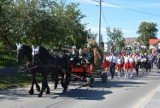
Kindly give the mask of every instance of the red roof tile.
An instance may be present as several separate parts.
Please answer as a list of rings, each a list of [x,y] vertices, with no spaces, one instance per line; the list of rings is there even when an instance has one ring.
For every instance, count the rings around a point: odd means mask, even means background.
[[[149,44],[152,45],[156,44],[160,42],[160,39],[149,39]]]

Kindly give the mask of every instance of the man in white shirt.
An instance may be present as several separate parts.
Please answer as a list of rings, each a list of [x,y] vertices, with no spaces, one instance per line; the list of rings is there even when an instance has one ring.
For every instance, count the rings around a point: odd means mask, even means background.
[[[115,78],[114,77],[115,72],[115,68],[117,61],[117,57],[115,55],[117,54],[113,53],[110,57],[110,67],[111,79]]]

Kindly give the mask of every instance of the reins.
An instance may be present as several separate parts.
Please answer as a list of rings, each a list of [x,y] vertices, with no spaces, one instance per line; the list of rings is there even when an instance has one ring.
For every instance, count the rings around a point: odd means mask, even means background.
[[[30,71],[38,66],[36,65],[37,66],[33,66],[31,65],[30,69],[29,66],[24,66],[19,69],[18,69],[17,73],[24,73],[25,72],[26,74],[27,71],[32,72]],[[29,64],[31,64],[30,62]],[[26,68],[26,69],[25,70],[25,68]]]

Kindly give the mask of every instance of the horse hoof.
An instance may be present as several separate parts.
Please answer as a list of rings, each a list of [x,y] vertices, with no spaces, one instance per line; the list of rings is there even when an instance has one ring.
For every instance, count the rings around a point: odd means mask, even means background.
[[[68,81],[66,81],[65,84],[68,85],[71,83]]]
[[[33,90],[31,93],[31,91],[27,92],[30,94],[28,95],[33,95],[34,94]]]
[[[63,90],[63,92],[66,92],[68,90]]]
[[[66,92],[67,90],[67,88],[65,88],[64,87],[63,92]]]
[[[47,91],[46,94],[50,94],[50,91]]]
[[[42,97],[41,93],[40,95],[39,93],[38,97]]]
[[[57,89],[57,86],[55,86],[54,89]]]

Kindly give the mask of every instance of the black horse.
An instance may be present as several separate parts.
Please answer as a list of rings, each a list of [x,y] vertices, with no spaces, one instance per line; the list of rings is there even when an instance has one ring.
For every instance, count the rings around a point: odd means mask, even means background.
[[[54,64],[58,67],[63,68],[61,69],[65,70],[65,73],[66,75],[64,83],[67,85],[69,85],[71,76],[70,68],[71,64],[70,57],[66,54],[64,53],[62,54],[63,53],[55,55],[53,56],[54,55],[50,55],[50,60],[54,59],[55,60]]]
[[[27,59],[27,64],[26,62],[27,66],[27,71],[28,69],[31,73],[32,75],[32,83],[31,88],[28,92],[29,94],[33,94],[34,93],[34,89],[33,88],[35,83],[37,91],[40,92],[40,87],[37,82],[36,79],[36,74],[39,73],[44,77],[45,77],[43,71],[45,72],[50,70],[44,70],[46,71],[42,70],[45,68],[41,66],[34,66],[32,62],[32,48],[30,46],[21,44],[19,43],[18,45],[16,42],[17,48],[17,62],[18,62],[26,57]],[[55,88],[57,87],[56,83],[57,81],[56,82],[57,77],[56,79],[56,75],[53,74],[56,73],[52,71],[51,76],[53,81],[54,79],[55,83]],[[50,89],[48,85],[48,81],[47,83],[43,89],[44,91],[47,87],[46,94],[48,94],[50,93]],[[52,70],[55,70],[55,67],[53,66],[51,67],[50,67],[47,69],[52,68]],[[42,95],[42,93],[40,93],[39,96],[40,98]]]
[[[30,72],[31,72],[32,76],[32,83],[31,88],[28,92],[29,94],[33,94],[34,93],[34,89],[33,88],[35,83],[37,91],[40,92],[40,87],[37,82],[35,78],[36,78],[36,73],[38,73],[34,70],[30,69],[32,66],[32,48],[30,46],[21,44],[19,43],[18,45],[16,42],[17,50],[17,62],[18,62],[26,57],[27,58],[26,65]]]
[[[66,91],[68,87],[70,75],[70,72],[67,70],[69,69],[67,65],[66,66],[67,62],[66,61],[63,65],[62,61],[59,61],[58,56],[54,56],[48,53],[50,52],[44,48],[45,47],[39,46],[36,48],[35,49],[32,45],[32,61],[33,65],[39,66],[37,67],[41,70],[38,71],[44,70],[42,71],[43,73],[43,77],[42,88],[40,94],[43,94],[43,90],[47,85],[47,76],[50,72],[55,74],[52,75],[55,81],[55,88],[57,87],[58,81],[58,77],[60,74],[61,78],[61,84],[64,89],[62,90],[65,91]]]

